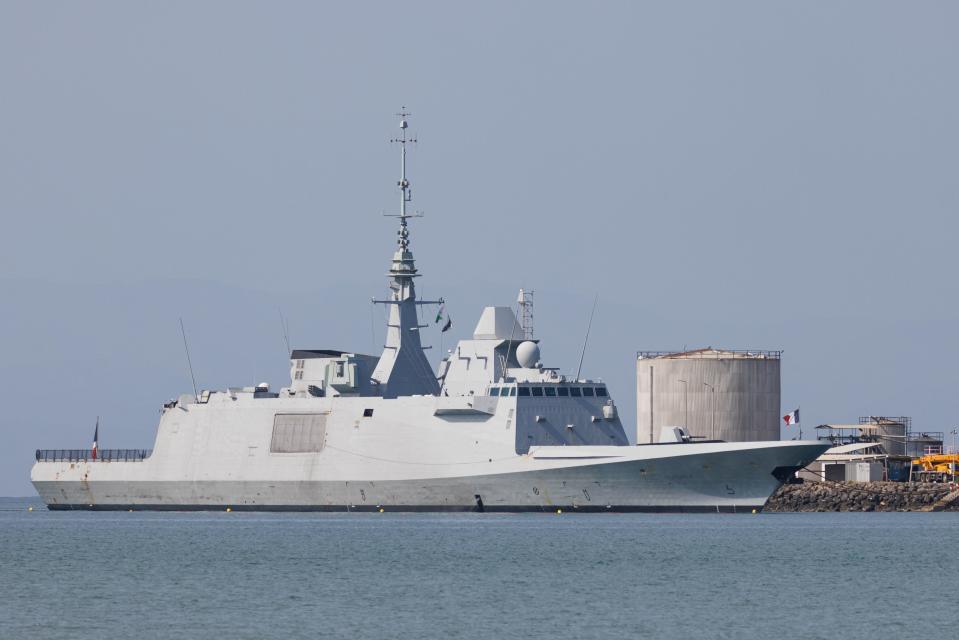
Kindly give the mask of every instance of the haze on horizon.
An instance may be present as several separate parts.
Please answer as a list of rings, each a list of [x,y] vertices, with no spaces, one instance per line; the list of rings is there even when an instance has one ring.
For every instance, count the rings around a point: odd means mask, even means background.
[[[593,296],[600,296],[583,374],[607,379],[631,436],[635,429],[635,351],[705,346],[783,350],[783,412],[802,405],[804,429],[866,415],[910,415],[916,430],[947,432],[955,427],[958,299],[953,245],[957,234],[959,6],[949,2],[522,3],[324,5],[312,3],[2,3],[0,19],[0,397],[3,401],[0,495],[34,495],[28,478],[35,448],[86,448],[100,415],[102,447],[151,447],[161,403],[191,389],[177,319],[185,320],[199,387],[288,382],[288,360],[278,313],[289,318],[292,346],[379,353],[386,327],[368,301],[383,294],[394,239],[397,177],[396,112],[405,104],[419,142],[408,159],[416,209],[426,216],[411,223],[421,296],[445,296],[454,325],[447,335],[431,328],[432,360],[472,331],[483,305],[513,303],[520,286],[536,290],[536,329],[546,365],[575,371]]]

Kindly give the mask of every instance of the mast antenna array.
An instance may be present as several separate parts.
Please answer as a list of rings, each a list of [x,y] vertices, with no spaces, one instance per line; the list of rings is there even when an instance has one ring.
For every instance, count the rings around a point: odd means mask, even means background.
[[[407,219],[413,217],[422,217],[421,213],[413,214],[407,214],[407,203],[412,202],[412,191],[410,182],[406,175],[406,159],[407,145],[416,143],[417,139],[408,135],[409,124],[407,119],[411,114],[404,105],[396,115],[401,118],[400,122],[401,136],[393,138],[389,142],[399,144],[401,148],[401,176],[397,184],[401,191],[400,213],[396,215],[384,214],[390,217],[396,217],[400,219],[400,226],[398,243],[402,251],[407,250],[409,245],[409,236]]]
[[[521,316],[520,321],[524,336],[524,340],[532,340],[534,337],[534,332],[533,321],[534,317],[533,310],[533,297],[534,291],[520,288],[517,302],[520,306]]]

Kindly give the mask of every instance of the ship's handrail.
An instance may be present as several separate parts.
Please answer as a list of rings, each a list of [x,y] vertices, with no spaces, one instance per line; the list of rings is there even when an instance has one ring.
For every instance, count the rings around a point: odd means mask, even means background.
[[[74,462],[112,462],[116,461],[135,462],[143,461],[152,454],[153,449],[98,449],[94,458],[92,450],[88,449],[37,449],[35,454],[37,462],[55,462],[59,461]]]

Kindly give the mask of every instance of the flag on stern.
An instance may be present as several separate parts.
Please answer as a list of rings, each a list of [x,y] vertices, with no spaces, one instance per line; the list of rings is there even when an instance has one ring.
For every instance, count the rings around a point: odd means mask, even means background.
[[[786,425],[787,426],[796,425],[800,423],[799,409],[797,409],[783,416],[783,419]]]
[[[99,417],[97,417],[94,436],[91,451],[91,455],[94,462],[97,458],[98,446],[98,429]]]

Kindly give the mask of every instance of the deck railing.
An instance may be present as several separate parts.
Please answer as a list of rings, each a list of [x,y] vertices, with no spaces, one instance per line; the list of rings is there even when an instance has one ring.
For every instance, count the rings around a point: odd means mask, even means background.
[[[36,454],[36,462],[54,462],[58,461],[75,462],[112,462],[116,461],[133,462],[143,461],[152,454],[152,449],[99,449],[94,459],[92,449],[37,449]]]

